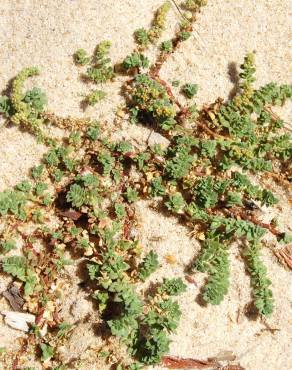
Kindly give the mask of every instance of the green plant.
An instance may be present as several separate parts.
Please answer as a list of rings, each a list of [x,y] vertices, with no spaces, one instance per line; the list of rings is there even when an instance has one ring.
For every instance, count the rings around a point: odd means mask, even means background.
[[[63,322],[58,325],[58,331],[57,335],[59,338],[63,338],[64,337],[73,329],[73,325],[69,324],[65,322]]]
[[[37,282],[37,278],[35,273],[34,273],[33,269],[28,266],[28,262],[26,258],[22,256],[15,256],[11,257],[5,257],[2,261],[2,265],[3,271],[15,277],[25,283],[24,286],[24,292],[27,296],[33,293],[34,289],[36,288]]]
[[[200,10],[200,8],[207,5],[207,0],[186,0],[184,4],[187,9],[192,11],[196,11]]]
[[[171,101],[164,86],[154,79],[145,74],[139,74],[135,76],[134,81],[133,88],[131,92],[131,97],[133,106],[137,109],[137,115],[143,116],[144,115],[150,115],[159,125],[163,125],[167,120],[173,120],[176,114],[175,107]]]
[[[97,103],[105,98],[107,94],[104,91],[100,90],[93,90],[85,97],[85,101],[88,105],[93,106]]]
[[[155,43],[161,36],[163,31],[164,31],[166,24],[166,18],[167,14],[169,11],[171,6],[169,1],[167,1],[161,5],[157,10],[151,26],[149,30],[148,31],[143,28],[141,28],[135,31],[135,39],[138,44],[144,47],[145,47],[150,43]]]
[[[163,196],[165,193],[165,188],[162,182],[162,178],[159,176],[160,177],[155,177],[151,182],[150,187],[151,185],[150,192],[151,196],[155,197],[158,196]]]
[[[98,84],[108,81],[113,79],[115,75],[114,72],[113,67],[109,65],[111,60],[108,56],[111,44],[109,41],[103,41],[98,44],[93,55],[90,67],[88,67],[87,72],[87,77],[94,82]]]
[[[125,123],[129,112],[131,123],[144,124],[163,135],[164,146],[158,144],[142,149],[131,140],[114,142],[108,129],[103,123],[86,119],[63,118],[44,112],[47,97],[40,89],[34,88],[25,93],[23,86],[25,79],[38,73],[36,68],[25,69],[14,79],[10,96],[0,96],[0,112],[7,120],[18,124],[43,140],[48,147],[42,163],[32,168],[30,179],[0,193],[1,237],[0,247],[2,253],[13,253],[17,243],[17,255],[1,257],[2,270],[21,282],[24,288],[26,307],[37,316],[44,311],[40,322],[48,328],[45,334],[37,324],[33,326],[31,345],[41,349],[43,361],[53,360],[59,344],[67,340],[73,327],[65,322],[59,322],[49,310],[59,297],[58,281],[67,281],[64,266],[73,263],[67,256],[70,252],[87,262],[88,277],[82,283],[96,301],[100,319],[107,328],[107,332],[119,338],[135,361],[132,365],[124,364],[125,359],[117,359],[117,370],[133,370],[145,365],[156,365],[169,350],[170,334],[177,329],[181,313],[180,306],[174,298],[186,292],[186,286],[181,278],[166,278],[149,285],[148,278],[158,269],[160,259],[152,249],[146,256],[138,239],[135,203],[140,199],[150,200],[155,209],[166,208],[189,227],[202,244],[201,252],[194,262],[194,270],[209,274],[201,295],[206,303],[220,304],[228,292],[230,270],[229,261],[229,247],[234,242],[242,252],[251,278],[251,285],[255,306],[260,314],[268,315],[272,313],[274,302],[267,270],[260,258],[261,240],[266,233],[271,233],[279,243],[290,243],[290,236],[278,229],[276,222],[266,223],[257,218],[257,214],[265,210],[263,205],[271,207],[279,201],[272,191],[262,186],[261,175],[270,176],[282,185],[290,180],[288,169],[291,159],[291,136],[286,131],[284,122],[271,111],[272,107],[292,98],[292,86],[270,83],[257,89],[253,85],[255,78],[255,60],[253,54],[247,54],[241,67],[239,87],[234,98],[226,102],[219,99],[213,104],[199,108],[194,104],[183,106],[176,97],[167,81],[160,78],[160,70],[171,52],[175,52],[182,41],[190,37],[196,15],[207,2],[203,0],[187,0],[181,6],[182,19],[173,38],[156,45],[160,52],[147,73],[142,75],[138,68],[149,68],[149,61],[142,51],[151,44],[156,44],[166,26],[166,16],[170,8],[170,2],[164,3],[157,11],[151,26],[148,30],[141,28],[134,33],[139,47],[124,59],[123,66],[129,73],[121,92],[126,95],[125,104],[117,114]],[[88,56],[83,49],[79,49],[74,56],[75,63],[86,66],[85,78],[99,84],[110,81],[116,76],[109,56],[111,43],[103,40],[96,48],[92,56]],[[45,123],[64,129],[62,138],[50,138],[43,130]],[[188,99],[193,98],[197,91],[197,84],[184,84],[182,90]],[[94,90],[88,94],[87,103],[94,104],[105,95],[101,90]],[[177,88],[181,83],[177,80],[171,84]],[[105,356],[108,360],[111,352],[107,351]]]
[[[87,131],[87,135],[89,139],[93,141],[95,140],[99,137],[100,131],[100,127],[98,122],[96,122],[90,126]]]
[[[24,69],[13,79],[10,97],[5,96],[0,98],[0,113],[4,114],[13,123],[20,126],[36,135],[40,141],[44,141],[46,137],[43,132],[42,128],[44,120],[41,114],[47,102],[47,98],[44,92],[38,88],[34,88],[24,93],[23,88],[26,79],[35,76],[39,74],[39,69],[36,67],[29,67]]]
[[[43,343],[41,343],[40,346],[42,353],[42,360],[45,361],[51,359],[54,355],[54,348],[47,344]]]
[[[47,104],[47,99],[46,94],[40,89],[35,87],[31,90],[27,91],[24,97],[23,101],[29,105],[30,105],[30,107],[34,109],[38,112],[42,112]]]
[[[16,249],[16,242],[12,239],[6,239],[8,240],[4,240],[0,241],[0,247],[4,253],[6,253],[14,249]]]
[[[206,272],[210,274],[210,276],[206,285],[203,292],[203,297],[206,302],[213,304],[218,304],[222,301],[228,290],[229,284],[229,267],[228,254],[225,246],[218,241],[209,239],[204,242],[202,252],[198,259],[196,261],[194,266],[197,270],[202,272]]]
[[[144,281],[157,269],[159,264],[158,261],[158,256],[155,252],[151,251],[145,256],[145,257],[143,261],[140,265],[139,267],[139,271],[138,275],[141,280]]]
[[[251,285],[253,290],[253,294],[255,299],[255,305],[259,312],[264,315],[268,316],[272,314],[274,305],[274,301],[272,292],[270,288],[271,282],[267,276],[267,270],[263,263],[260,259],[259,254],[260,248],[260,244],[256,241],[251,243],[250,243],[244,252],[244,254],[247,259],[248,265],[248,269],[250,273],[251,277]]]
[[[74,54],[73,58],[74,58],[75,63],[82,66],[88,64],[90,62],[90,58],[87,54],[87,52],[83,49],[78,49]]]
[[[138,199],[138,194],[136,190],[130,187],[128,187],[125,193],[125,196],[128,201],[129,202],[131,203],[137,201]]]
[[[146,46],[148,45],[150,41],[149,38],[148,33],[145,28],[141,28],[136,30],[134,35],[137,43],[142,46]]]
[[[5,96],[0,96],[0,114],[2,114],[7,118],[9,118],[13,113],[13,107],[11,101],[8,96],[3,95]]]
[[[113,68],[110,64],[111,60],[108,55],[111,45],[110,41],[104,40],[97,45],[93,54],[92,57],[89,57],[84,49],[78,49],[73,56],[75,63],[83,66],[88,65],[85,77],[90,80],[96,83],[96,84],[100,84],[109,81],[113,79],[115,75]]]
[[[74,184],[70,186],[70,189],[66,197],[67,201],[72,203],[73,206],[78,208],[82,206],[84,204],[86,204],[87,198],[87,194],[85,189],[79,185],[78,184]]]
[[[163,42],[162,42],[161,46],[161,50],[165,52],[169,53],[173,51],[173,44],[172,40],[168,40]]]
[[[198,90],[198,86],[199,85],[195,84],[188,83],[182,86],[182,91],[185,96],[189,99],[191,99],[197,94]]]
[[[127,70],[129,70],[135,68],[147,68],[149,65],[149,61],[147,57],[142,54],[138,53],[133,53],[125,58],[123,62],[123,67]]]
[[[165,204],[168,209],[168,210],[172,211],[176,213],[180,213],[182,212],[185,205],[185,202],[183,197],[181,193],[177,192],[169,197],[169,202],[168,200]]]

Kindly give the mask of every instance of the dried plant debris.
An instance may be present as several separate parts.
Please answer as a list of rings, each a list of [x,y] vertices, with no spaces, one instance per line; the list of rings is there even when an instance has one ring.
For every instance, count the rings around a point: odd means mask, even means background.
[[[24,301],[18,288],[14,285],[13,285],[10,287],[5,291],[2,294],[9,302],[14,311],[21,311],[25,301]]]
[[[171,369],[210,369],[216,367],[217,363],[214,361],[205,361],[188,358],[183,358],[167,356],[164,356],[162,360],[162,364],[168,368]]]
[[[165,355],[169,352],[170,335],[178,327],[181,314],[178,297],[186,292],[187,286],[181,278],[171,276],[145,290],[140,288],[162,264],[154,249],[146,253],[137,238],[135,204],[140,199],[153,199],[161,210],[176,216],[189,227],[202,246],[201,253],[194,262],[186,278],[187,283],[197,284],[191,274],[196,271],[207,273],[208,278],[202,292],[202,300],[213,305],[221,304],[228,291],[230,278],[229,247],[236,241],[251,277],[251,287],[255,306],[261,315],[271,315],[274,307],[272,280],[261,258],[264,237],[269,233],[276,243],[289,243],[289,235],[274,224],[263,223],[260,218],[263,206],[272,208],[278,201],[276,195],[251,175],[266,174],[290,182],[291,136],[285,129],[284,122],[271,112],[273,106],[282,105],[292,97],[292,87],[272,82],[256,89],[254,85],[256,68],[254,54],[247,54],[241,66],[239,90],[233,99],[224,103],[222,98],[198,111],[194,101],[185,106],[180,103],[168,83],[159,77],[159,70],[169,54],[175,52],[189,36],[197,14],[207,1],[185,1],[180,9],[183,18],[173,39],[157,46],[158,40],[165,29],[171,4],[167,2],[158,9],[150,28],[136,30],[135,36],[139,49],[124,58],[122,74],[128,76],[123,88],[130,124],[148,125],[152,131],[146,149],[140,150],[127,141],[113,141],[107,133],[103,123],[88,119],[62,118],[46,111],[47,97],[39,87],[25,92],[22,85],[26,79],[39,73],[36,67],[24,68],[13,80],[11,95],[0,96],[0,113],[10,122],[28,131],[49,147],[40,164],[32,169],[30,179],[0,193],[1,234],[0,239],[2,273],[11,276],[18,284],[18,289],[11,288],[3,294],[16,312],[4,311],[5,322],[13,328],[30,332],[22,351],[34,351],[39,360],[55,369],[64,369],[57,351],[74,331],[74,325],[65,322],[58,316],[60,295],[69,278],[64,267],[73,263],[73,259],[81,259],[86,267],[86,277],[81,284],[94,302],[104,329],[104,336],[118,338],[121,348],[128,348],[129,359],[114,352],[104,357],[119,370],[141,369],[144,365],[161,363],[170,368],[207,368],[214,365],[214,361],[175,358]],[[85,78],[96,84],[108,83],[115,78],[116,73],[109,57],[111,42],[101,41],[91,57],[81,48],[73,55],[76,65],[86,66]],[[105,97],[103,90],[91,90],[85,99],[92,106]],[[191,101],[199,89],[196,84],[188,83],[182,86],[182,93]],[[144,53],[150,44],[156,45],[158,52],[157,60],[152,64]],[[62,139],[51,137],[46,129],[49,124],[65,130]],[[275,253],[291,267],[287,249],[276,249]],[[232,365],[224,368],[242,368]]]
[[[291,270],[292,270],[292,245],[291,243],[286,246],[277,248],[278,249],[274,249],[274,253],[277,257],[278,258],[280,263]]]

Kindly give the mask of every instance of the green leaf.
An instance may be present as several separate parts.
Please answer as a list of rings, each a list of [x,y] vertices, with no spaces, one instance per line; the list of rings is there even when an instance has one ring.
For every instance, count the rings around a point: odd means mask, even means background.
[[[227,293],[229,285],[229,263],[227,251],[225,246],[216,240],[208,239],[204,242],[201,255],[197,259],[195,263],[195,268],[199,271],[204,272],[208,272],[210,276],[204,288],[203,294],[203,298],[206,302],[214,305],[218,305],[224,298]]]
[[[183,282],[181,278],[175,278],[171,279],[164,279],[163,283],[158,289],[158,291],[160,294],[165,293],[171,296],[174,296],[179,295],[186,291],[186,286]]]
[[[198,90],[198,86],[199,85],[195,84],[188,83],[184,85],[183,84],[182,91],[187,98],[190,99],[191,99],[197,94]]]
[[[87,199],[87,194],[86,190],[79,185],[78,184],[74,184],[70,186],[70,189],[66,196],[66,200],[69,202],[71,202],[73,206],[78,208],[85,204]]]
[[[147,46],[149,43],[150,42],[147,31],[143,28],[139,28],[141,29],[137,29],[134,34],[136,42],[140,45]]]
[[[11,257],[7,257],[2,260],[2,263],[3,271],[10,274],[14,277],[16,277],[22,281],[26,281],[26,261],[25,257],[19,256],[13,256]]]
[[[42,165],[37,166],[33,167],[31,173],[32,173],[32,177],[35,179],[40,179],[42,175],[44,170],[44,166]]]
[[[162,42],[161,46],[161,50],[167,53],[169,53],[173,51],[173,45],[172,40],[168,40],[163,42]]]
[[[98,157],[98,160],[101,164],[103,168],[103,174],[105,175],[109,175],[111,172],[113,168],[115,161],[111,154],[107,152],[102,152],[104,153],[100,153]]]
[[[32,184],[30,182],[26,181],[22,181],[22,182],[16,185],[16,189],[26,193],[30,192],[30,191],[32,188]]]
[[[54,355],[54,348],[47,344],[43,343],[41,344],[40,345],[42,353],[42,354],[41,358],[43,362],[44,361],[51,359]]]
[[[11,116],[13,111],[13,107],[11,101],[8,97],[4,95],[5,96],[0,96],[0,114],[2,114],[7,118]]]
[[[243,204],[241,198],[241,194],[239,193],[232,192],[228,192],[227,195],[226,201],[226,205],[227,207],[231,207],[235,205],[238,206],[243,206]]]
[[[271,191],[264,189],[262,193],[262,198],[261,203],[267,206],[271,206],[278,203],[278,200]]]
[[[78,49],[74,54],[73,58],[74,58],[75,63],[79,65],[85,65],[89,63],[90,61],[90,59],[87,53],[84,49]]]
[[[45,190],[49,189],[48,188],[48,184],[42,182],[38,182],[40,183],[37,183],[35,187],[35,191],[37,196],[42,196],[44,194]]]
[[[87,134],[88,138],[92,141],[94,141],[99,137],[100,133],[100,127],[98,122],[94,122],[89,128],[87,131]]]
[[[120,219],[122,219],[126,216],[126,212],[124,204],[115,204],[115,212],[116,216]]]
[[[260,259],[260,255],[259,253],[260,249],[260,245],[256,242],[251,242],[248,246],[244,252],[244,254],[247,258],[248,270],[251,276],[251,285],[253,290],[253,294],[256,308],[258,309],[259,313],[269,317],[272,314],[274,306],[274,301],[272,292],[269,287],[270,287],[271,283],[267,276],[267,270],[263,263]]]
[[[23,99],[25,103],[26,103],[29,105],[38,112],[42,112],[47,104],[47,98],[46,94],[40,89],[35,87],[34,88],[26,92],[24,99]]]
[[[34,291],[37,284],[37,280],[36,276],[33,271],[32,271],[28,269],[27,272],[25,280],[24,291],[25,296],[27,296],[31,295]]]
[[[129,203],[132,203],[138,200],[138,193],[134,188],[128,187],[125,193],[124,194]]]
[[[58,330],[57,337],[61,338],[65,337],[72,329],[73,327],[74,326],[65,322],[63,322],[58,325]]]
[[[142,281],[144,281],[154,272],[155,272],[159,265],[158,259],[158,255],[155,252],[151,251],[144,257],[143,262],[139,265],[139,269],[138,276]]]
[[[168,200],[165,204],[168,210],[172,211],[176,213],[182,213],[185,206],[185,202],[183,197],[181,193],[177,192],[169,197],[169,202]]]
[[[129,142],[125,141],[124,141],[117,143],[117,151],[123,154],[132,152],[133,151],[133,147],[132,146]]]
[[[93,106],[95,105],[102,100],[107,96],[107,93],[101,90],[93,90],[85,97],[85,101],[88,105]]]
[[[10,239],[6,240],[4,240],[0,242],[0,246],[4,253],[6,253],[14,249],[16,249],[16,242],[14,240]]]
[[[123,62],[123,67],[127,70],[134,68],[141,68],[139,67],[145,68],[149,66],[149,61],[147,57],[140,53],[132,53],[132,54],[126,57]]]
[[[163,184],[162,183],[162,179],[159,175],[159,177],[155,177],[151,182],[150,187],[150,193],[152,197],[163,196],[165,193],[165,188]]]

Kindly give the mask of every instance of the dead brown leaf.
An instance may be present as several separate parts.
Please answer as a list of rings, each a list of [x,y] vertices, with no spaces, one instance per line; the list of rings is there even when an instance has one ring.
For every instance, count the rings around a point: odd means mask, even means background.
[[[292,270],[292,244],[290,244],[282,248],[280,248],[274,249],[274,253],[277,257],[278,258],[280,263]]]
[[[72,210],[70,211],[66,211],[60,212],[60,215],[64,217],[68,218],[74,221],[77,221],[82,215],[83,214],[77,211]]]
[[[162,364],[170,369],[209,369],[213,367],[218,365],[219,364],[211,360],[210,361],[206,361],[189,358],[184,358],[168,356],[164,356],[162,359]]]
[[[18,288],[16,286],[12,285],[7,290],[2,293],[3,295],[9,302],[14,311],[22,311],[23,303],[24,305],[24,300],[21,295]]]

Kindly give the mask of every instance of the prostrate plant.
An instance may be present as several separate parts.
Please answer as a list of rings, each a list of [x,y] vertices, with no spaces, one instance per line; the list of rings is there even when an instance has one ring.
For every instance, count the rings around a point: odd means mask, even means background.
[[[115,75],[113,67],[110,64],[111,60],[109,57],[109,52],[111,45],[110,41],[104,40],[97,45],[93,54],[90,58],[84,49],[78,49],[75,53],[73,57],[76,64],[82,66],[89,65],[86,72],[85,77],[90,80],[97,84],[104,83],[113,79]]]
[[[91,66],[87,70],[87,77],[91,80],[96,83],[101,83],[109,81],[113,79],[115,75],[113,69],[114,68],[108,64],[112,61],[108,56],[111,43],[108,41],[103,41],[98,44],[93,55],[91,62]]]
[[[45,138],[42,127],[44,120],[41,114],[42,113],[47,102],[46,94],[38,88],[34,88],[31,90],[24,93],[23,89],[26,79],[35,76],[39,74],[39,69],[35,67],[30,67],[22,70],[14,79],[12,83],[12,88],[10,96],[11,97],[5,96],[0,97],[0,113],[4,114],[11,122],[20,126],[24,129],[29,131],[37,136],[39,140],[43,141]]]
[[[271,191],[253,184],[243,172],[250,171],[254,173],[274,171],[274,168],[287,168],[287,160],[291,160],[291,138],[290,134],[278,135],[277,131],[283,127],[283,122],[269,112],[270,105],[283,103],[292,96],[292,86],[269,84],[257,90],[253,88],[255,67],[253,54],[249,54],[242,65],[240,90],[233,100],[224,104],[220,101],[208,110],[203,110],[195,119],[193,131],[183,129],[178,125],[193,116],[189,108],[182,108],[167,87],[148,75],[135,75],[129,101],[130,112],[135,112],[136,118],[142,122],[148,122],[162,131],[166,130],[171,143],[163,154],[163,160],[158,161],[153,153],[146,151],[144,155],[148,154],[148,163],[145,169],[145,179],[153,178],[148,191],[150,196],[162,196],[165,207],[170,211],[188,218],[194,225],[195,230],[207,240],[203,243],[202,253],[194,266],[201,271],[208,272],[210,276],[203,292],[204,301],[214,304],[220,304],[228,290],[229,278],[228,245],[239,237],[239,244],[258,245],[267,228],[277,236],[279,232],[258,221],[250,209],[251,205],[259,209],[253,201],[259,201],[262,205],[271,206],[277,203],[277,199]],[[259,284],[254,281],[266,273],[258,256],[252,260],[248,260],[248,269],[251,273],[256,307],[263,315],[269,315],[272,310],[272,300],[271,293],[266,284]],[[191,97],[198,87],[194,85],[184,85],[184,91]]]
[[[159,264],[158,261],[158,257],[156,253],[152,251],[150,251],[149,254],[146,255],[143,261],[139,266],[139,273],[138,275],[141,280],[144,281],[157,269]]]
[[[24,292],[25,309],[39,318],[32,328],[28,344],[41,351],[41,361],[55,369],[63,369],[58,357],[58,346],[63,345],[75,327],[58,320],[59,279],[67,281],[64,265],[73,263],[66,257],[69,253],[86,262],[88,276],[83,283],[97,304],[98,310],[106,328],[105,334],[118,337],[136,362],[130,364],[116,349],[113,357],[118,370],[137,370],[148,364],[157,364],[169,350],[170,334],[177,329],[181,311],[175,298],[187,290],[181,278],[165,278],[161,283],[155,273],[161,263],[155,250],[145,253],[138,239],[135,203],[140,199],[152,199],[168,213],[172,213],[192,229],[192,235],[202,242],[201,252],[194,262],[193,269],[209,274],[201,296],[209,304],[220,304],[228,291],[230,274],[229,249],[231,243],[236,243],[245,259],[250,276],[255,306],[260,314],[271,315],[273,308],[273,299],[267,270],[260,258],[260,251],[265,233],[270,232],[278,243],[289,243],[289,235],[278,230],[275,220],[268,225],[258,219],[263,208],[273,206],[279,201],[272,191],[262,186],[261,173],[285,184],[290,180],[289,169],[292,154],[291,137],[285,130],[283,121],[272,112],[272,105],[281,105],[292,96],[292,86],[270,83],[256,90],[253,85],[255,69],[254,54],[247,54],[241,67],[239,91],[233,99],[225,103],[219,98],[215,103],[198,110],[195,104],[184,106],[178,101],[167,82],[159,78],[159,71],[169,54],[177,49],[181,42],[188,39],[197,14],[207,1],[197,0],[186,0],[182,8],[183,19],[173,38],[159,45],[159,54],[155,63],[142,73],[140,69],[149,67],[149,60],[141,51],[157,41],[165,27],[166,15],[170,7],[169,1],[160,7],[149,30],[141,29],[134,34],[140,47],[124,59],[122,73],[130,75],[122,90],[126,92],[126,101],[131,123],[146,124],[164,136],[165,144],[156,144],[143,150],[137,149],[128,141],[113,142],[101,123],[83,119],[63,118],[43,111],[47,102],[45,94],[37,87],[24,93],[23,86],[25,79],[38,73],[36,68],[25,69],[14,80],[11,96],[0,96],[0,112],[6,118],[43,139],[49,148],[41,164],[31,168],[31,181],[23,181],[14,188],[0,192],[0,214],[3,225],[0,236],[0,251],[6,256],[1,259],[2,270],[22,283],[20,292]],[[112,80],[115,75],[109,56],[110,42],[104,41],[97,46],[92,58],[81,48],[74,55],[75,64],[87,67],[86,78],[98,84]],[[62,139],[52,139],[44,135],[41,127],[44,122],[66,130]],[[92,90],[86,99],[88,105],[93,105],[105,96],[101,90]],[[192,99],[199,88],[194,84],[184,84],[181,90],[188,99]],[[171,84],[177,88],[181,83],[177,80]],[[154,284],[149,285],[149,276]]]
[[[171,5],[169,1],[166,1],[156,12],[155,17],[152,23],[152,25],[148,31],[143,28],[141,28],[135,31],[135,36],[136,42],[140,45],[144,47],[148,45],[150,43],[154,43],[160,38],[162,33],[166,27],[166,18],[167,14],[171,8]]]
[[[184,94],[188,99],[192,99],[197,93],[198,89],[198,85],[196,84],[187,83],[182,87],[182,91]]]
[[[85,98],[85,103],[91,106],[93,106],[97,104],[97,103],[105,98],[107,94],[104,91],[100,90],[92,90]]]
[[[271,282],[267,276],[267,269],[264,265],[259,256],[260,244],[256,241],[250,244],[244,251],[244,255],[246,256],[248,264],[248,269],[250,273],[251,277],[251,284],[255,301],[255,305],[259,312],[266,316],[270,315],[273,311],[274,305],[274,301],[272,292],[270,288]]]
[[[220,304],[224,297],[228,291],[229,283],[229,265],[227,248],[222,244],[215,239],[209,239],[204,242],[202,248],[202,254],[198,258],[195,263],[195,267],[198,271],[210,273],[210,277],[206,286],[204,290],[203,296],[204,300],[208,303],[215,304]]]
[[[178,295],[185,291],[186,287],[180,279],[165,280],[160,286],[154,296],[150,296],[143,300],[136,292],[134,276],[144,281],[158,266],[156,253],[150,252],[136,270],[131,267],[130,261],[137,252],[137,243],[118,239],[116,234],[121,231],[118,223],[113,223],[112,229],[105,229],[99,232],[104,244],[104,251],[96,263],[88,265],[89,273],[92,280],[96,280],[98,288],[92,296],[98,301],[99,309],[108,324],[112,334],[120,338],[123,343],[127,345],[130,352],[144,364],[153,364],[159,362],[161,358],[168,350],[170,341],[166,335],[177,328],[179,318],[181,314],[178,304],[169,298],[173,295]]]
[[[147,68],[149,65],[149,61],[147,57],[140,53],[133,53],[125,58],[123,62],[123,67],[127,70],[131,70],[135,68]]]
[[[159,125],[162,129],[168,130],[174,126],[175,122],[174,118],[176,114],[176,108],[173,102],[171,101],[166,89],[161,83],[145,74],[137,74],[134,79],[132,88],[130,92],[131,100],[131,111],[135,118],[139,118],[143,120],[143,118],[151,120]]]
[[[90,58],[87,53],[84,49],[78,49],[74,54],[73,56],[74,60],[77,65],[81,65],[82,66],[87,64],[90,63]]]
[[[38,279],[37,275],[32,267],[29,266],[29,260],[22,256],[13,256],[11,257],[5,257],[2,261],[2,265],[3,271],[15,277],[24,283],[24,292],[25,296],[29,296],[37,289]]]
[[[184,5],[187,9],[192,11],[196,11],[200,10],[200,8],[207,5],[207,0],[186,0],[184,4]]]

